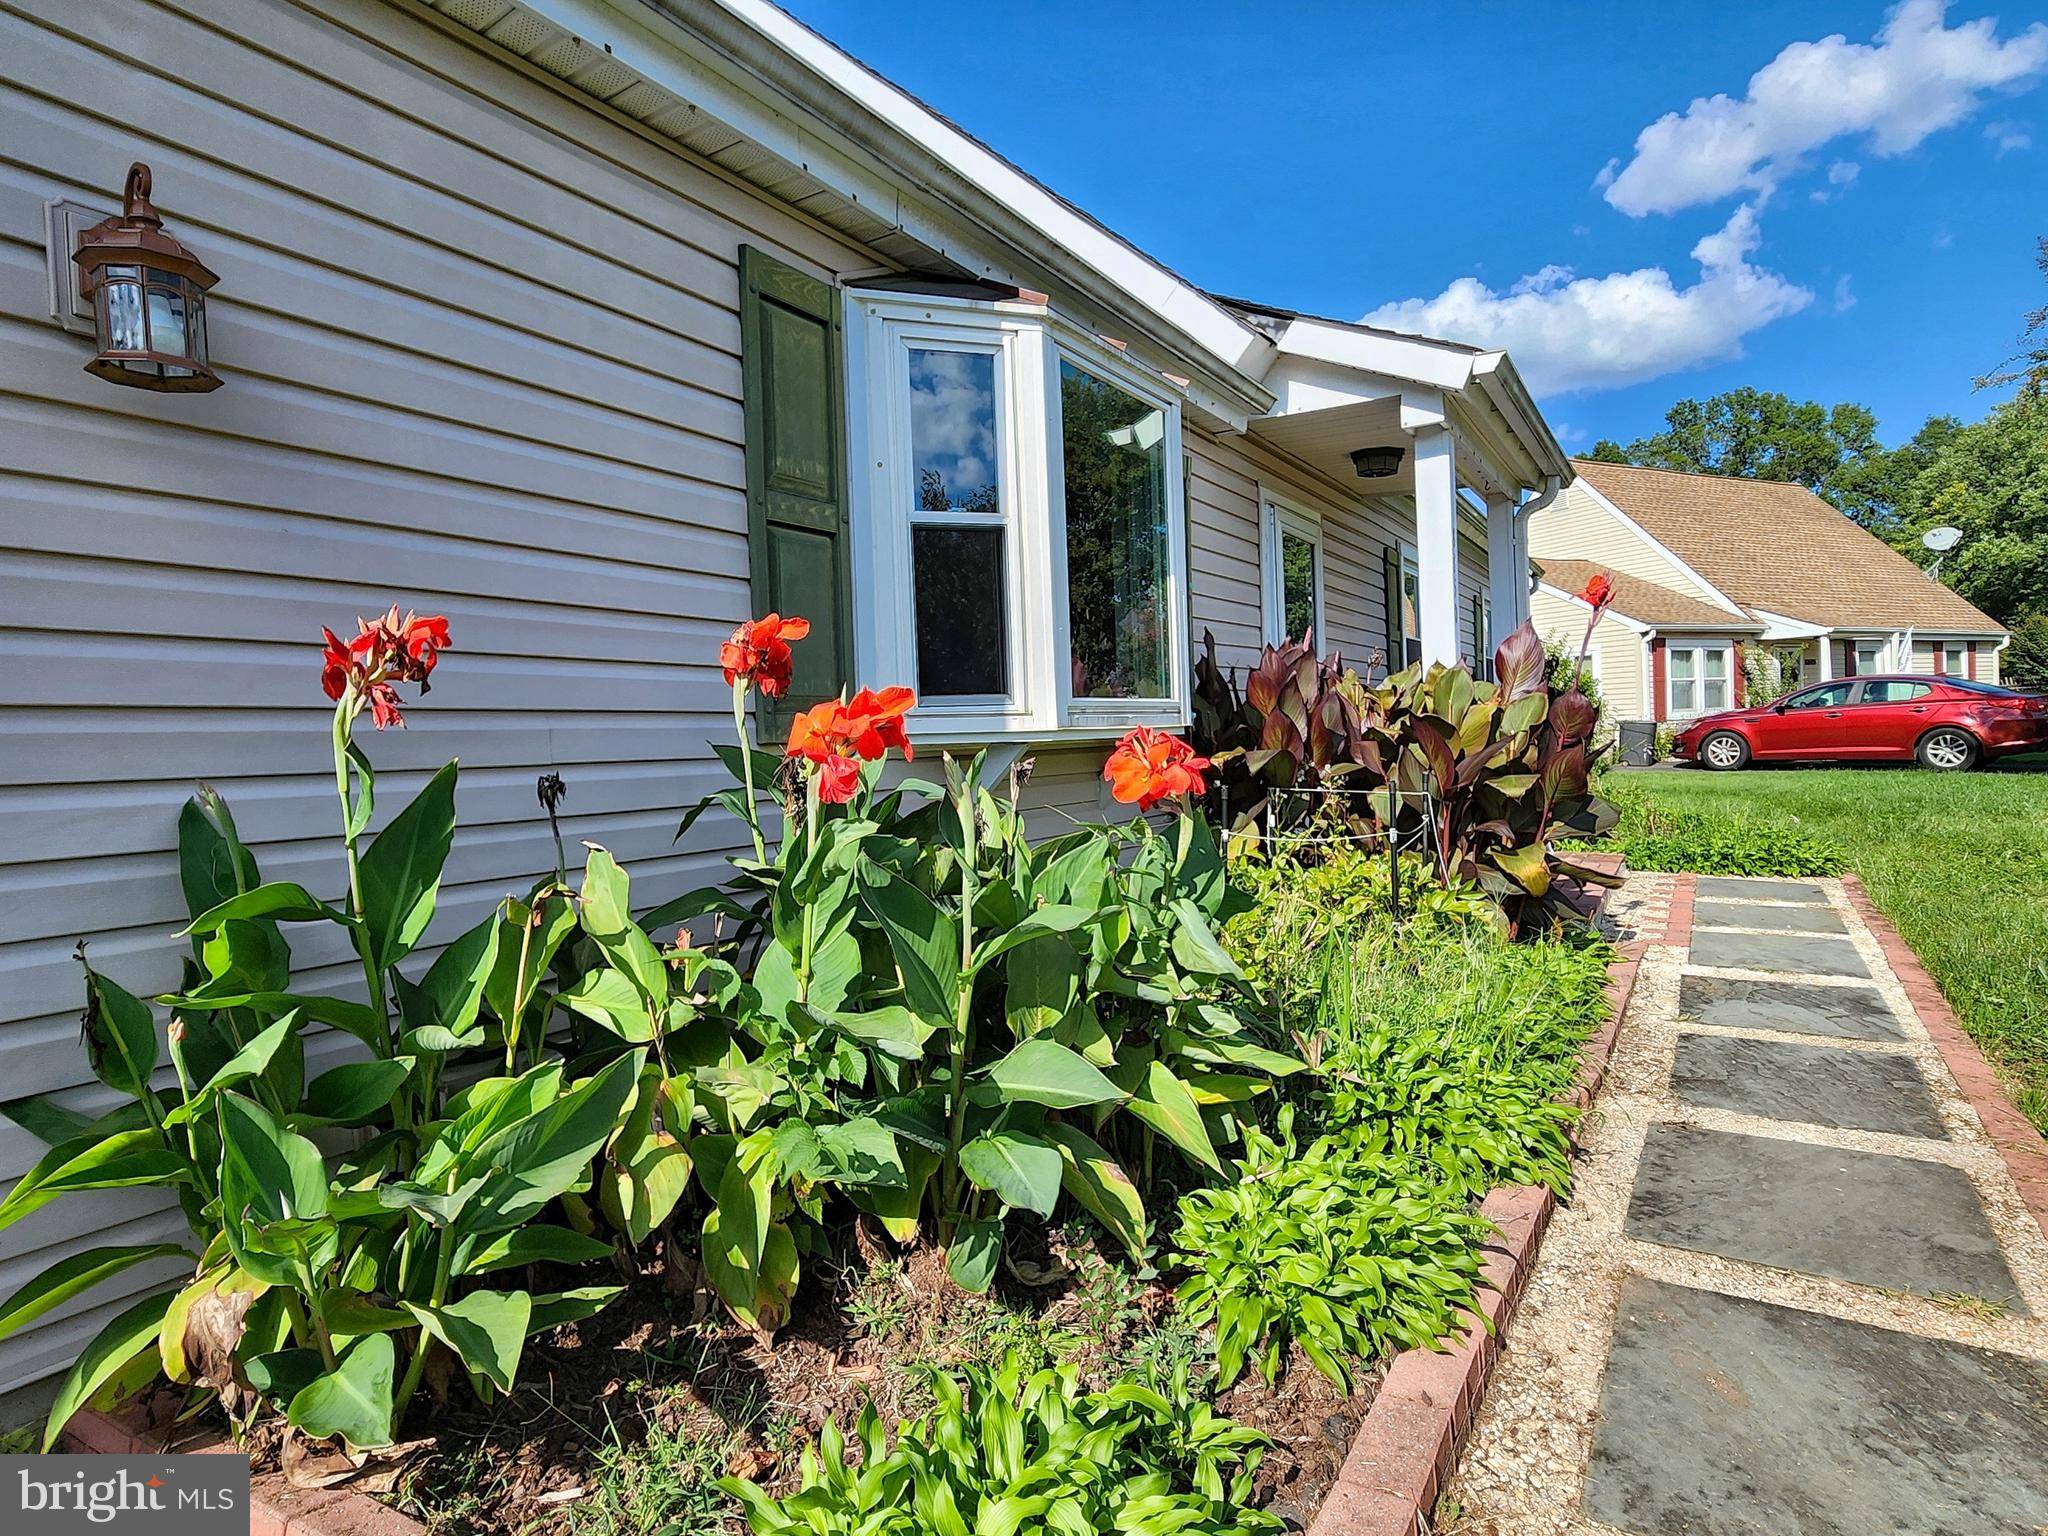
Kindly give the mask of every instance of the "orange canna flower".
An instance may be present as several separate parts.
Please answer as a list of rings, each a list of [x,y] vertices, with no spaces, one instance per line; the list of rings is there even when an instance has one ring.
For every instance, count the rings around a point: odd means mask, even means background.
[[[878,761],[894,746],[909,760],[915,755],[905,730],[904,717],[917,701],[909,688],[897,686],[883,689],[879,694],[865,688],[846,701],[829,700],[799,714],[792,723],[784,756],[811,762],[818,770],[820,799],[827,803],[843,803],[851,799],[858,786],[860,761]]]
[[[1610,574],[1603,569],[1595,572],[1577,595],[1579,600],[1590,606],[1594,611],[1596,616],[1607,608],[1614,600],[1614,582]]]
[[[793,663],[789,642],[802,640],[810,633],[810,620],[798,617],[783,618],[774,612],[761,619],[744,621],[720,647],[720,663],[728,687],[752,682],[767,698],[783,697],[790,685]]]
[[[1210,760],[1196,755],[1189,745],[1169,733],[1140,726],[1127,733],[1108,756],[1103,776],[1111,785],[1113,797],[1120,803],[1136,805],[1145,813],[1164,800],[1185,795],[1201,795],[1206,787],[1202,774],[1210,765]]]
[[[401,618],[395,605],[376,622],[358,619],[358,635],[345,642],[323,625],[322,688],[329,698],[339,701],[350,692],[369,705],[377,730],[404,724],[395,682],[414,682],[426,694],[440,652],[450,647],[449,623],[444,616],[418,616],[409,611]]]

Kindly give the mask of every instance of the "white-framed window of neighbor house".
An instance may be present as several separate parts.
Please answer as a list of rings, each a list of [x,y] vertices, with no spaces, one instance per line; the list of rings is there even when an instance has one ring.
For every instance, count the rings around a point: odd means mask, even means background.
[[[857,679],[868,686],[907,681],[920,695],[912,725],[929,739],[987,739],[1007,734],[1103,733],[1141,723],[1178,727],[1187,717],[1186,533],[1178,395],[1169,384],[1038,304],[854,292],[848,299],[849,416]]]
[[[1861,676],[1888,670],[1888,646],[1885,641],[1873,639],[1858,639],[1853,642],[1854,670],[1856,675]]]
[[[1327,651],[1324,599],[1324,556],[1321,517],[1267,493],[1261,493],[1261,561],[1263,636],[1270,643],[1301,639],[1312,631],[1318,651]]]
[[[1675,718],[1716,712],[1730,708],[1732,652],[1727,643],[1681,642],[1667,645],[1667,716]]]
[[[1941,670],[1946,676],[1968,677],[1968,651],[1967,642],[1959,640],[1944,640],[1939,642],[1941,663]]]

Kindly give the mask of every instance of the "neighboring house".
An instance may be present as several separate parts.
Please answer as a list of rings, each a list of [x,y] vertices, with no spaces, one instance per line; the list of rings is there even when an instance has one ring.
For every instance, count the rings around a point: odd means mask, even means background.
[[[396,803],[444,758],[461,758],[460,831],[431,938],[458,933],[553,863],[532,785],[549,769],[567,778],[564,835],[610,845],[649,904],[717,876],[734,830],[706,817],[677,845],[678,810],[724,780],[709,747],[731,728],[716,647],[740,619],[772,609],[809,616],[795,703],[855,684],[915,684],[914,741],[1034,751],[1033,804],[1089,817],[1109,811],[1099,772],[1109,741],[1134,723],[1187,724],[1192,647],[1212,630],[1226,665],[1251,663],[1264,639],[1308,627],[1347,656],[1482,657],[1528,610],[1525,496],[1556,492],[1570,467],[1505,355],[1217,298],[1170,271],[783,13],[757,0],[27,0],[0,17],[0,290],[7,357],[0,476],[0,883],[0,1093],[100,1107],[78,1039],[80,937],[104,971],[144,995],[176,984],[184,910],[174,858],[177,809],[201,777],[222,786],[267,873],[331,894],[338,874],[317,630],[398,602],[449,615],[455,644],[408,729],[366,742]],[[152,394],[87,375],[93,322],[74,302],[66,230],[110,212],[131,159],[149,162],[165,225],[220,275],[207,306],[217,392]],[[139,1194],[113,1192],[47,1206],[0,1235],[0,1295],[65,1251],[177,1233],[181,1221]],[[95,1324],[73,1303],[0,1345],[0,1393],[63,1368]],[[321,933],[294,938],[307,985],[348,987],[347,956]],[[0,1120],[0,1189],[37,1157],[34,1138]]]
[[[1573,460],[1576,479],[1531,522],[1529,543],[1541,573],[1531,604],[1534,621],[1547,639],[1577,646],[1589,612],[1575,596],[1597,570],[1613,577],[1616,599],[1595,630],[1590,658],[1613,718],[1680,720],[1744,703],[1740,648],[1756,646],[1785,684],[1884,672],[1943,673],[1994,681],[2008,635],[1995,621],[1802,486]]]

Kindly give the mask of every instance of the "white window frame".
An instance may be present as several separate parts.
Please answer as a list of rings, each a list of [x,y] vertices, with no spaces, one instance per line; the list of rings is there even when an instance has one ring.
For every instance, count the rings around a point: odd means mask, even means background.
[[[1403,644],[1403,655],[1394,659],[1391,670],[1398,671],[1421,659],[1423,616],[1423,598],[1419,569],[1419,551],[1414,543],[1401,539],[1398,543],[1399,561],[1399,576],[1395,598],[1397,606],[1396,619],[1400,621]],[[1405,618],[1401,610],[1411,580],[1415,591],[1415,633],[1412,637],[1407,632]],[[1416,656],[1412,658],[1407,654],[1407,643],[1412,638],[1415,644]]]
[[[1734,668],[1737,664],[1732,643],[1727,641],[1692,640],[1684,643],[1667,642],[1665,663],[1665,712],[1668,719],[1690,719],[1734,708]],[[1676,658],[1680,653],[1692,656],[1693,675],[1690,680],[1695,688],[1695,705],[1681,710],[1676,701],[1677,673]],[[1708,679],[1705,670],[1705,656],[1716,651],[1725,657],[1723,675],[1718,679]],[[1710,705],[1705,697],[1708,681],[1720,681],[1724,688],[1724,699],[1719,705]]]
[[[1894,658],[1890,654],[1890,644],[1886,640],[1869,637],[1857,637],[1849,640],[1849,656],[1855,667],[1855,676],[1860,677],[1879,674],[1897,670],[1892,664]],[[1874,648],[1876,661],[1868,668],[1864,667],[1861,653],[1867,647]]]
[[[1969,643],[1964,640],[1945,639],[1937,642],[1938,669],[1946,676],[1969,678]],[[1951,652],[1954,662],[1951,666]]]
[[[851,290],[845,292],[855,682],[876,688],[915,677],[916,623],[910,528],[918,521],[960,525],[976,520],[959,513],[916,515],[907,354],[912,347],[991,352],[997,356],[998,494],[1008,535],[1005,545],[1009,695],[1002,697],[949,697],[918,705],[909,720],[917,740],[971,743],[1010,737],[1097,739],[1142,724],[1180,730],[1192,716],[1186,496],[1179,393],[1170,383],[1042,304]],[[1171,695],[1154,699],[1093,699],[1073,696],[1067,583],[1060,366],[1063,359],[1163,412],[1161,459],[1169,560],[1165,609]]]
[[[1282,535],[1290,535],[1309,543],[1313,552],[1313,622],[1317,652],[1326,654],[1330,648],[1327,633],[1327,609],[1325,600],[1326,558],[1322,521],[1320,515],[1261,486],[1261,534],[1262,620],[1265,642],[1276,645],[1287,639],[1300,640],[1300,635],[1287,635],[1282,548]]]

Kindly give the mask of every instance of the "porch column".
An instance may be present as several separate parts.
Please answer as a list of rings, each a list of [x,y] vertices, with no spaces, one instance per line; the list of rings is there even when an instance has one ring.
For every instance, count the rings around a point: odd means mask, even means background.
[[[1823,682],[1833,680],[1833,665],[1832,640],[1830,634],[1823,634],[1813,641],[1817,656],[1817,680]]]
[[[1489,597],[1492,607],[1495,645],[1521,623],[1527,588],[1526,561],[1521,557],[1516,498],[1503,495],[1490,495],[1486,497],[1489,568]]]
[[[1459,661],[1457,561],[1457,497],[1454,439],[1443,427],[1426,427],[1414,433],[1414,484],[1421,657],[1425,666],[1439,662],[1453,667]]]

